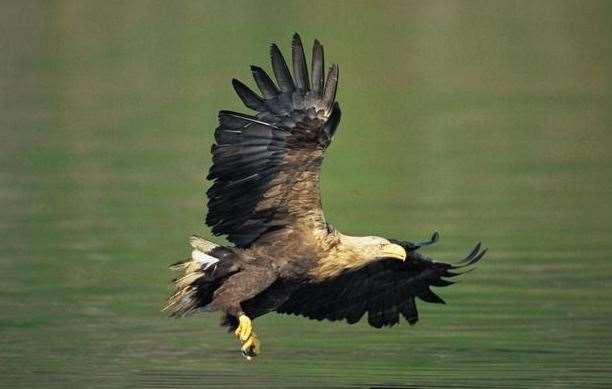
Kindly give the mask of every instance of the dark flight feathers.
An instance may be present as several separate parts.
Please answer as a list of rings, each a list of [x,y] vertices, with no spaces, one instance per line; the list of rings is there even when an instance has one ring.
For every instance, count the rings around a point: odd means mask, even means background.
[[[215,133],[215,143],[212,148],[213,164],[207,178],[214,181],[207,193],[209,210],[206,221],[215,235],[224,235],[237,246],[244,248],[266,233],[300,221],[301,215],[289,212],[289,205],[295,202],[301,202],[297,208],[312,209],[320,208],[320,199],[316,196],[307,197],[292,189],[296,177],[310,185],[311,193],[318,193],[318,179],[323,150],[328,146],[340,120],[340,109],[335,100],[338,78],[338,68],[334,65],[328,74],[327,81],[323,83],[323,48],[318,42],[314,43],[312,62],[312,83],[309,77],[305,57],[300,37],[296,34],[292,43],[293,77],[277,45],[271,46],[271,60],[277,86],[261,68],[252,65],[251,70],[256,83],[261,92],[261,97],[240,81],[233,79],[234,89],[244,104],[257,113],[253,115],[224,111],[219,112],[219,125]]]
[[[289,300],[277,309],[276,312],[299,315],[318,320],[345,320],[350,324],[356,323],[367,313],[368,323],[377,328],[398,324],[401,314],[411,325],[418,321],[415,297],[429,303],[445,303],[442,299],[429,288],[433,287],[444,287],[454,283],[446,279],[461,275],[457,271],[473,265],[483,257],[487,250],[481,250],[480,243],[475,246],[471,253],[458,263],[452,264],[436,262],[416,251],[421,248],[437,241],[439,234],[435,233],[429,242],[412,242],[394,241],[406,249],[408,257],[405,262],[389,259],[376,261],[358,270],[345,272],[337,277],[321,282],[305,285],[292,294]]]

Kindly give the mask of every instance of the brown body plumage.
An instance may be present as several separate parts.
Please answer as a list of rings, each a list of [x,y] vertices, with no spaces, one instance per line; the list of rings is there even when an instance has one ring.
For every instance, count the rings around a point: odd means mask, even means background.
[[[261,98],[238,80],[233,80],[234,88],[245,105],[257,112],[254,116],[221,110],[212,150],[213,162],[208,178],[214,182],[207,193],[209,197],[207,222],[215,235],[225,235],[235,247],[222,247],[197,237],[191,238],[192,258],[173,266],[183,273],[174,281],[174,290],[167,307],[174,315],[183,315],[197,311],[222,311],[226,322],[242,340],[242,353],[249,358],[259,353],[259,342],[252,329],[251,319],[272,311],[302,315],[313,319],[345,320],[349,323],[356,322],[367,313],[369,323],[376,327],[398,324],[400,315],[412,324],[418,319],[414,297],[431,302],[443,302],[429,287],[451,284],[442,278],[458,275],[451,270],[473,264],[485,255],[479,245],[458,265],[434,262],[418,253],[418,249],[437,240],[436,233],[429,242],[414,243],[375,237],[353,237],[341,234],[326,222],[321,205],[319,177],[324,152],[330,143],[340,120],[340,108],[335,99],[339,69],[334,64],[325,78],[322,46],[315,40],[312,61],[312,80],[309,76],[301,41],[296,33],[292,44],[293,77],[276,45],[271,48],[272,65],[277,84],[259,67],[252,67],[253,76],[262,94]]]

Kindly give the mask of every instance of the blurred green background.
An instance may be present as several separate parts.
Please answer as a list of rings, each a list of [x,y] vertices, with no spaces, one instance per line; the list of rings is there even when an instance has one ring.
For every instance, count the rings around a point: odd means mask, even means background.
[[[245,2],[202,2],[2,1],[0,11],[0,384],[9,387],[306,387],[600,387],[612,384],[612,241],[612,1]],[[241,360],[237,341],[219,328],[216,314],[172,321],[161,312],[171,276],[166,265],[189,255],[185,239],[194,232],[211,237],[205,226],[204,177],[210,163],[209,150],[219,108],[244,111],[229,82],[235,76],[252,85],[248,64],[268,65],[268,44],[277,41],[286,53],[295,30],[309,47],[315,37],[325,45],[327,63],[338,63],[342,72],[338,96],[344,114],[335,141],[329,150],[322,175],[323,200],[329,221],[344,232],[417,240],[438,229],[442,241],[425,253],[449,261],[462,257],[477,239],[491,249],[484,262],[458,285],[440,291],[448,306],[420,305],[421,321],[413,328],[405,324],[386,330],[273,315],[257,320],[264,353],[254,364]]]

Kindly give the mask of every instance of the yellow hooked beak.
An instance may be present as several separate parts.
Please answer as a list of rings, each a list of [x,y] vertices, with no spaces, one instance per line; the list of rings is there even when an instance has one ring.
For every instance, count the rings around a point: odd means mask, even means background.
[[[395,244],[388,244],[383,248],[384,256],[386,257],[398,259],[405,261],[407,257],[407,254],[405,250],[402,246]]]

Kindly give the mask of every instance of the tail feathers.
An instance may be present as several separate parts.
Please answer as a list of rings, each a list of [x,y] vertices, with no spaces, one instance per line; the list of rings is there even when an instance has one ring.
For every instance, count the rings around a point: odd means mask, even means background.
[[[190,237],[189,242],[191,246],[191,247],[204,253],[208,253],[212,252],[215,248],[219,248],[220,246],[195,235]]]
[[[220,258],[226,259],[232,251],[196,236],[192,236],[189,240],[193,250],[189,259],[171,265],[170,269],[181,272],[179,276],[173,280],[173,292],[163,310],[170,312],[170,316],[183,316],[204,308],[212,301],[214,291],[221,283],[223,278],[232,272],[231,260],[220,262]]]

